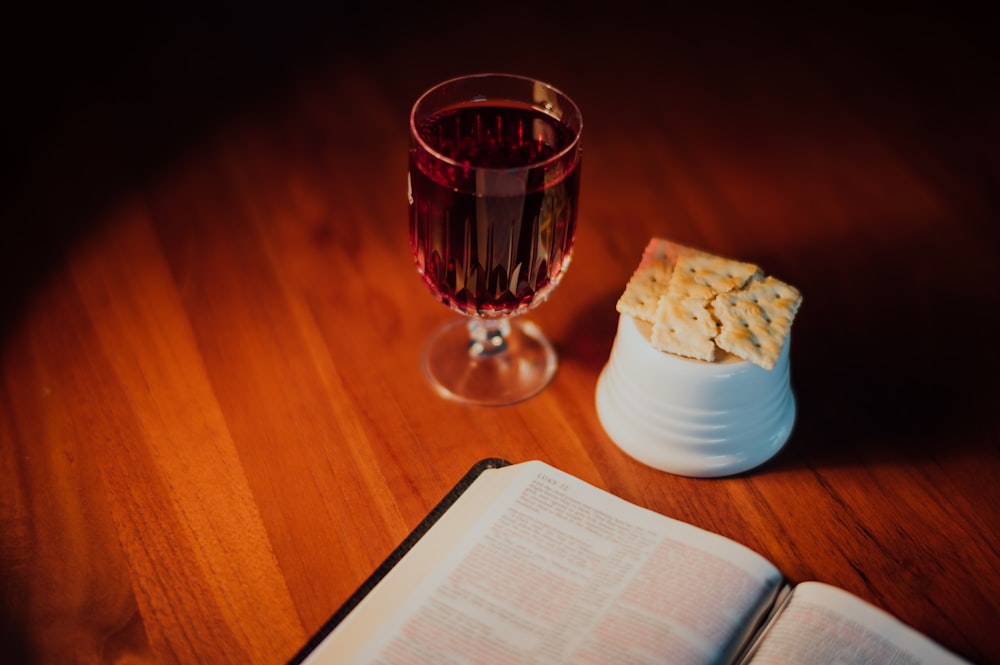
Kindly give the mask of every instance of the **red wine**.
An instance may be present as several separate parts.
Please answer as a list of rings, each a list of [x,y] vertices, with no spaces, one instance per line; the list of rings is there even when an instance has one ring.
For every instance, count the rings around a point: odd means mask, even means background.
[[[419,272],[434,295],[449,307],[464,314],[489,317],[521,314],[545,299],[558,282],[569,263],[574,238],[580,173],[577,132],[561,121],[530,106],[492,103],[452,106],[424,120],[416,128],[420,140],[411,144],[409,170],[410,200],[410,244]]]

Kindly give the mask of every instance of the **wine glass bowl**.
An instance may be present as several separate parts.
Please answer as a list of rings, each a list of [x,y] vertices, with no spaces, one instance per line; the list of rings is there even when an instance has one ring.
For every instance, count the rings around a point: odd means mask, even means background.
[[[410,244],[418,271],[433,296],[464,317],[441,328],[430,340],[424,354],[424,369],[434,388],[449,398],[476,404],[510,404],[532,396],[548,385],[558,365],[555,350],[538,328],[520,317],[543,302],[557,286],[571,260],[576,224],[580,174],[582,118],[576,104],[557,88],[530,78],[506,74],[477,74],[444,81],[424,93],[414,104],[410,118],[409,178]]]

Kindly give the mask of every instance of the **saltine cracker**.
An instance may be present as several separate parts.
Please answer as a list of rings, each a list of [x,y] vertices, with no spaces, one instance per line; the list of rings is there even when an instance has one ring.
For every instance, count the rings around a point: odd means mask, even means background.
[[[649,323],[655,322],[660,297],[666,291],[678,257],[703,252],[660,238],[652,238],[647,244],[639,264],[630,279],[616,304],[616,309],[621,313]]]
[[[716,346],[714,340],[718,332],[718,327],[712,315],[707,308],[708,300],[696,297],[676,299],[665,295],[660,297],[655,321],[653,325],[650,342],[655,348],[675,354],[707,361],[714,361]]]
[[[726,293],[740,288],[754,276],[764,276],[759,267],[753,264],[732,260],[709,254],[691,254],[678,257],[667,289],[667,295],[676,299],[680,299],[696,297],[708,300],[719,294]]]
[[[715,342],[720,348],[766,369],[772,369],[780,353],[802,300],[801,293],[794,287],[772,277],[751,279],[743,289],[718,296],[712,301],[711,308],[721,327]]]

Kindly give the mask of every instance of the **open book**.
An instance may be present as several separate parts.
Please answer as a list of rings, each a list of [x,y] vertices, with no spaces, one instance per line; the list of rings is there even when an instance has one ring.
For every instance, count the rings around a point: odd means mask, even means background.
[[[500,460],[484,460],[475,466],[418,528],[290,662],[307,664],[419,664],[464,663],[740,665],[878,665],[961,665],[964,661],[890,615],[843,590],[812,581],[790,586],[773,564],[739,543],[630,503],[538,460],[512,465]]]

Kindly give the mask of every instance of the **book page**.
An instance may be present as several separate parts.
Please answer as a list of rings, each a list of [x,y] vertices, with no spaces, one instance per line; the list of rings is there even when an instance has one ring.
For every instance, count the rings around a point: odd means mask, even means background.
[[[818,582],[806,582],[796,586],[786,605],[765,633],[747,661],[748,665],[878,665],[969,665],[966,661],[951,653],[882,610],[843,590]]]
[[[491,662],[551,664],[564,663],[610,663],[696,665],[725,662],[740,648],[750,631],[766,613],[783,580],[778,570],[761,556],[732,541],[634,505],[541,462],[530,462],[486,471],[386,577],[304,662],[427,665]]]

